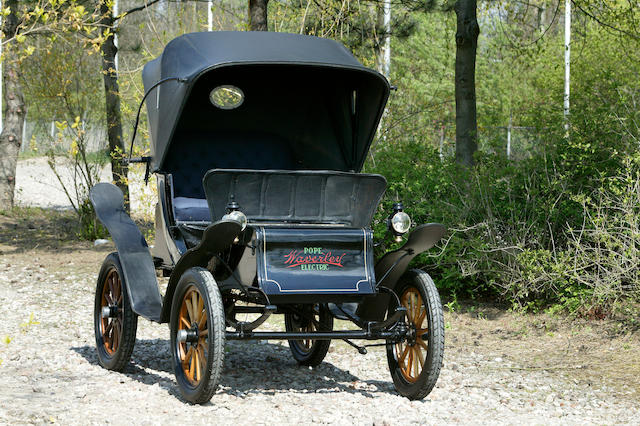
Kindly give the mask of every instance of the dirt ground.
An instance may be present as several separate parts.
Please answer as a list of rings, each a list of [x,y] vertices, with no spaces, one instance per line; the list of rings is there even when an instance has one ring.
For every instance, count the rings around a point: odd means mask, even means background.
[[[259,399],[278,392],[279,414],[262,422],[294,422],[300,398],[307,398],[305,389],[310,385],[318,395],[325,391],[331,393],[333,399],[309,399],[310,413],[332,406],[341,398],[380,406],[381,412],[375,415],[358,414],[357,408],[347,418],[337,405],[329,417],[299,417],[300,421],[346,423],[479,423],[495,421],[502,423],[619,423],[640,423],[640,331],[617,321],[570,319],[557,315],[516,313],[495,304],[464,302],[445,310],[446,337],[445,364],[438,386],[429,397],[436,417],[424,416],[424,407],[395,396],[381,350],[362,358],[344,344],[333,344],[331,352],[319,371],[335,382],[335,388],[305,383],[305,372],[289,364],[286,344],[246,346],[232,345],[235,355],[227,356],[222,394],[214,396],[210,409],[212,415],[222,408],[246,410],[246,397],[254,404],[275,404]],[[90,242],[77,241],[75,234],[75,219],[70,213],[31,208],[0,214],[0,399],[0,423],[31,422],[100,423],[100,417],[94,414],[86,418],[66,406],[61,394],[72,391],[56,378],[49,393],[41,390],[52,374],[49,370],[36,368],[38,357],[52,350],[64,366],[67,351],[75,361],[72,367],[86,372],[86,379],[98,389],[111,386],[115,381],[137,390],[141,383],[151,387],[158,382],[170,391],[156,394],[149,391],[147,405],[185,404],[177,397],[171,373],[164,366],[149,374],[149,366],[169,361],[166,326],[145,325],[140,328],[134,358],[131,370],[125,374],[107,372],[98,367],[92,344],[92,300],[97,272],[106,254],[114,249],[111,243],[96,247]],[[270,354],[258,361],[271,365],[284,363],[283,376],[295,370],[289,384],[267,383],[256,397],[251,376],[236,376],[236,371],[247,364],[246,353],[266,351]],[[65,335],[60,348],[50,349],[51,336],[38,337],[52,315],[60,315],[54,330]],[[384,417],[385,406],[400,408],[406,403],[409,410],[404,417]],[[165,411],[160,417],[131,418],[134,423],[174,421]],[[351,392],[361,382],[373,387],[365,396]],[[250,420],[238,412],[224,422]],[[373,374],[363,365],[372,361],[381,372]],[[41,403],[49,409],[26,408],[34,399]],[[68,320],[72,328],[58,327],[67,321],[66,316],[77,317]],[[33,383],[33,390],[23,391],[23,385]],[[67,289],[80,292],[81,297],[69,294]],[[101,403],[109,405],[109,398],[103,395]],[[117,423],[126,419],[115,416],[112,420]],[[503,417],[489,417],[494,410]],[[64,308],[57,304],[56,300],[65,300]],[[82,306],[72,306],[76,298]],[[67,404],[73,407],[75,395]]]

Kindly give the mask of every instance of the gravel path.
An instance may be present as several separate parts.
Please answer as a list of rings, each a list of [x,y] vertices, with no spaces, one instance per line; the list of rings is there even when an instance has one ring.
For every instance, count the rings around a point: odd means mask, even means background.
[[[0,267],[0,423],[60,422],[66,424],[113,423],[237,423],[355,423],[359,424],[454,423],[561,423],[580,424],[639,423],[640,419],[634,400],[617,397],[606,388],[576,384],[550,371],[523,371],[510,368],[512,363],[471,348],[448,345],[445,355],[445,365],[436,388],[424,401],[409,401],[394,393],[382,348],[376,348],[364,357],[340,343],[334,343],[324,363],[314,369],[297,367],[285,344],[228,342],[222,384],[209,405],[191,407],[180,399],[171,369],[167,326],[153,324],[141,318],[132,361],[125,373],[110,372],[98,366],[94,346],[92,311],[95,281],[100,262],[108,249],[76,248],[55,253],[32,251],[28,256],[12,254],[2,256]],[[456,320],[447,315],[450,328],[456,327]]]
[[[499,344],[478,344],[484,337],[476,330],[499,330],[496,321],[446,313],[447,334],[444,366],[437,387],[425,400],[411,402],[394,393],[383,348],[372,348],[365,357],[342,343],[333,342],[325,362],[315,369],[297,367],[285,343],[256,343],[228,342],[221,386],[210,403],[203,406],[192,406],[181,400],[171,368],[167,326],[140,319],[136,344],[130,364],[124,373],[109,372],[98,365],[94,346],[93,309],[95,282],[100,264],[112,247],[93,247],[89,244],[63,241],[46,248],[38,245],[38,228],[28,224],[20,227],[0,222],[0,404],[0,424],[44,423],[83,424],[217,424],[277,423],[398,424],[416,423],[495,424],[585,424],[640,423],[637,394],[628,389],[613,389],[598,381],[586,382],[556,369],[528,368],[510,349],[517,345],[535,350],[540,337],[532,334],[527,340],[505,334]],[[21,196],[22,203],[42,203],[36,199],[26,199],[26,189]],[[50,204],[63,207],[62,197]],[[32,185],[21,181],[22,189]]]

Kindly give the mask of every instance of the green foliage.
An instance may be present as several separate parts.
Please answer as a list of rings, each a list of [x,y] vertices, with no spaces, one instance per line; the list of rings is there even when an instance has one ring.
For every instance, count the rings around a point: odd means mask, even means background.
[[[571,113],[567,133],[563,116],[563,35],[551,20],[546,34],[519,25],[524,18],[507,4],[506,10],[518,19],[502,19],[490,5],[480,11],[482,28],[478,51],[476,80],[480,150],[474,170],[459,169],[452,159],[454,134],[453,73],[455,23],[450,14],[433,13],[419,17],[419,29],[405,41],[394,43],[393,81],[400,89],[393,96],[365,170],[386,175],[390,186],[374,226],[377,236],[384,235],[384,221],[394,201],[402,200],[415,223],[440,222],[449,228],[448,236],[430,253],[421,255],[413,262],[432,273],[442,293],[464,297],[489,296],[508,301],[520,309],[561,311],[598,318],[621,311],[617,306],[640,302],[640,264],[636,251],[639,183],[638,148],[640,144],[640,100],[638,42],[623,38],[577,15],[581,31],[573,34]],[[526,126],[531,136],[517,142],[518,155],[506,159],[506,127],[511,119],[515,126]]]
[[[93,240],[106,237],[109,233],[97,218],[94,208],[88,199],[85,199],[79,206],[78,214],[79,218],[79,234],[81,238],[88,240]]]

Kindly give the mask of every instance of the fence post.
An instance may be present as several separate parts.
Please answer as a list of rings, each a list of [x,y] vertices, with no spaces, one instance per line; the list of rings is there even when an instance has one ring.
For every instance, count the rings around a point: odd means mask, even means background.
[[[445,129],[443,124],[441,127],[440,139],[439,148],[439,157],[441,162],[442,162],[444,158],[443,153],[444,137]]]
[[[23,126],[21,150],[21,152],[24,152],[26,148],[27,142],[26,144],[27,139],[26,134],[27,122],[28,112],[28,108],[25,108],[25,115],[23,121]]]
[[[511,153],[511,143],[512,123],[512,115],[510,114],[509,120],[507,128],[507,158],[510,159]]]

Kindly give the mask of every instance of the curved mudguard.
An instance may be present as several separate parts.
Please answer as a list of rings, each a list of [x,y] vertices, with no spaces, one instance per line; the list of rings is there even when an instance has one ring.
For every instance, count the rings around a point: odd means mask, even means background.
[[[221,220],[210,225],[204,230],[201,241],[194,247],[186,251],[180,258],[176,264],[170,276],[162,308],[161,322],[168,322],[170,318],[172,300],[178,283],[183,273],[188,269],[195,266],[206,267],[212,257],[217,254],[229,248],[242,229],[238,222],[231,220]]]
[[[375,269],[375,273],[377,286],[383,286],[388,288],[394,290],[400,278],[406,271],[412,259],[419,254],[433,247],[446,234],[446,226],[435,223],[419,225],[410,235],[406,243],[398,249],[387,253],[376,262]],[[369,297],[358,306],[357,315],[366,320],[382,321],[388,305],[389,295],[384,293],[379,293],[375,296]]]
[[[161,318],[162,304],[162,299],[158,289],[158,284],[152,257],[145,239],[138,228],[126,212],[124,208],[124,199],[122,191],[114,185],[109,183],[99,183],[90,190],[89,199],[93,205],[98,218],[108,230],[116,246],[124,274],[123,278],[131,301],[132,309],[135,313],[152,321],[159,322]]]

